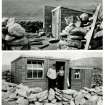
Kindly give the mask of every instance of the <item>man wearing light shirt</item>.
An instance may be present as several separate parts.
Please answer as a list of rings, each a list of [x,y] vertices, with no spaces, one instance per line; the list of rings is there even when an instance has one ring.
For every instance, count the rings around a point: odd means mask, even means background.
[[[57,65],[53,64],[48,70],[47,74],[48,80],[48,89],[52,88],[53,90],[56,86],[56,76],[57,78],[56,67],[55,66]]]

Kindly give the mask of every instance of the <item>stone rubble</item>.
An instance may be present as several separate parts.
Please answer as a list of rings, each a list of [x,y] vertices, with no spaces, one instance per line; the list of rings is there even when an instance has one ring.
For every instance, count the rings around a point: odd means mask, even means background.
[[[20,84],[18,85],[16,84],[3,81],[2,84],[2,104],[5,105],[102,105],[103,103],[103,97],[102,86],[94,88],[88,89],[90,88],[85,87],[79,91],[70,89],[62,90],[60,90],[56,88],[54,90],[52,89],[51,88],[48,92],[48,90],[44,90],[44,91],[40,88],[39,87],[29,88],[30,87],[23,85],[25,84]]]

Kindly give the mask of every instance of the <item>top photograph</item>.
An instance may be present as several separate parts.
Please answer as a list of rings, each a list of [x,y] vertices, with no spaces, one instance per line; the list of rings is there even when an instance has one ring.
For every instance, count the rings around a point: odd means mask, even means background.
[[[102,0],[2,0],[2,50],[103,50],[103,5]]]

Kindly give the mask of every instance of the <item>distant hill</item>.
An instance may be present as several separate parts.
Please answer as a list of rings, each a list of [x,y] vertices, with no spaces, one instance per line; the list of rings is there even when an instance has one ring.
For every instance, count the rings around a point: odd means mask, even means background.
[[[103,62],[101,57],[92,57],[88,58],[85,58],[76,60],[72,60],[70,63],[71,66],[86,66],[93,67],[91,66],[97,67],[101,69],[103,68],[103,66],[102,62]]]
[[[2,16],[11,16],[20,18],[21,17],[25,17],[30,18],[28,17],[33,17],[37,20],[43,20],[43,7],[46,5],[53,6],[55,7],[60,5],[63,6],[70,8],[81,9],[91,9],[95,8],[97,4],[97,0],[2,0]]]

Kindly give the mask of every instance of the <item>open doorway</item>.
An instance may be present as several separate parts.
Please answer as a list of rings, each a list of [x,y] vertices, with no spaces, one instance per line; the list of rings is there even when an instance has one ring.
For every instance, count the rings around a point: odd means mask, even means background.
[[[68,87],[70,90],[71,86],[71,70],[73,69],[69,68],[69,76],[68,81],[69,79],[69,85]]]
[[[64,88],[64,80],[65,66],[65,62],[57,61],[56,62],[56,67],[57,77],[56,84],[58,89],[63,90]]]

